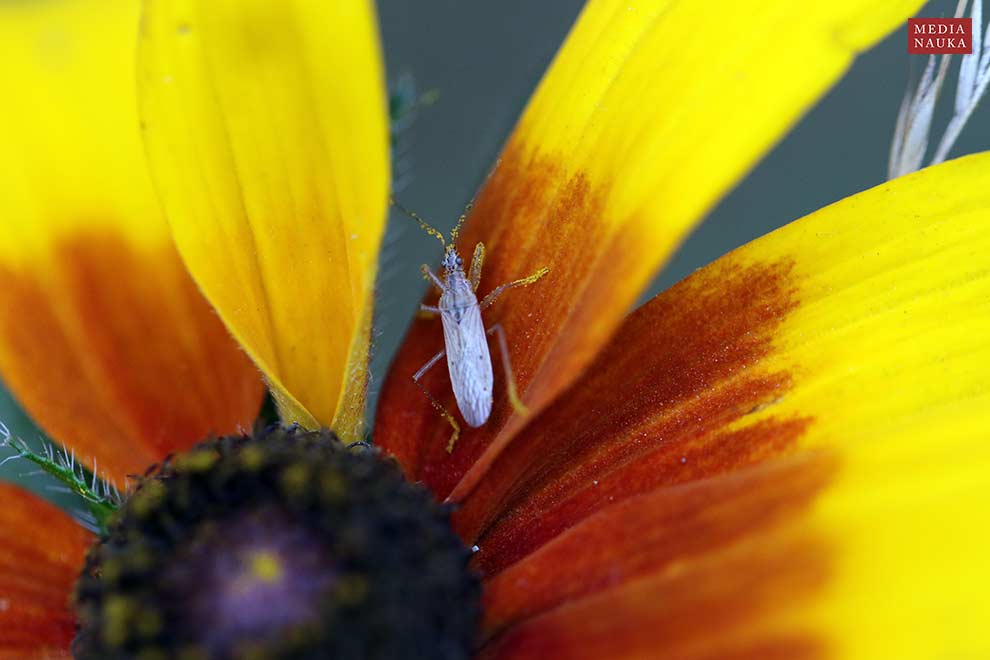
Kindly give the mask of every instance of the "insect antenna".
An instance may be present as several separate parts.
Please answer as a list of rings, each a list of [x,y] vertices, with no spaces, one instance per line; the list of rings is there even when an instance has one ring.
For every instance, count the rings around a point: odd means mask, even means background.
[[[446,242],[443,234],[425,221],[417,214],[398,203],[394,198],[390,197],[390,202],[403,213],[416,221],[425,232],[436,238],[446,247]]]
[[[451,233],[450,240],[452,244],[456,242],[460,231],[470,212],[473,207],[474,200],[472,198],[465,207],[456,224]]]

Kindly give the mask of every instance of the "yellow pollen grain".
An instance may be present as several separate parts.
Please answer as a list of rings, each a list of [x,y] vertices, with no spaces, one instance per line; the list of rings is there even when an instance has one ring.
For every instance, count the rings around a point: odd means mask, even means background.
[[[248,563],[249,572],[251,576],[262,582],[271,583],[278,581],[282,576],[284,571],[280,560],[275,553],[265,550],[253,552],[250,557]]]
[[[220,458],[217,452],[210,450],[201,450],[199,451],[194,451],[179,457],[176,461],[177,467],[184,471],[193,472],[205,472],[212,468],[213,466]]]
[[[143,611],[138,614],[136,618],[135,625],[137,631],[141,637],[146,639],[154,637],[162,631],[163,623],[161,616],[157,611]]]
[[[320,487],[323,497],[332,501],[337,501],[343,498],[347,493],[347,486],[342,476],[336,472],[328,472],[320,476]]]
[[[339,579],[336,589],[336,596],[340,602],[350,605],[355,605],[363,601],[367,594],[368,586],[366,581],[363,577],[356,575],[345,575]]]
[[[130,600],[122,596],[112,596],[107,598],[104,604],[102,627],[101,631],[104,643],[111,647],[118,647],[123,645],[128,639],[129,622],[133,614],[133,605]]]
[[[283,470],[280,476],[280,483],[284,493],[289,497],[298,498],[303,496],[306,491],[310,476],[309,470],[306,465],[300,464],[295,464],[289,466]]]
[[[256,471],[261,468],[264,463],[265,455],[264,450],[256,446],[248,446],[240,451],[240,459],[243,467],[250,471]]]
[[[160,504],[165,497],[165,488],[161,481],[152,479],[143,482],[140,488],[132,497],[130,503],[130,508],[133,514],[139,518],[144,518],[151,514]]]

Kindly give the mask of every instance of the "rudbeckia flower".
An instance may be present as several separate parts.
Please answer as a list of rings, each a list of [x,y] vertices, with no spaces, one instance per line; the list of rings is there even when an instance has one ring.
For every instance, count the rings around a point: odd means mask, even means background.
[[[3,5],[0,44],[5,79],[0,310],[0,373],[28,413],[106,481],[131,490],[99,539],[63,512],[13,485],[0,488],[0,656],[78,657],[881,658],[984,657],[990,650],[985,624],[990,478],[990,267],[990,153],[969,156],[905,176],[838,202],[729,254],[628,314],[638,295],[686,233],[848,67],[854,55],[903,22],[919,2],[734,3],[589,0],[486,181],[457,247],[488,246],[481,292],[547,266],[548,276],[497,301],[484,315],[505,327],[525,416],[510,406],[499,376],[491,417],[446,451],[450,428],[410,378],[443,344],[438,320],[415,319],[384,385],[368,451],[362,424],[376,262],[387,208],[389,172],[385,93],[373,6],[363,0],[145,0],[142,18],[131,0],[47,0]],[[252,433],[264,379],[286,424]],[[449,379],[440,368],[422,383],[453,410]]]

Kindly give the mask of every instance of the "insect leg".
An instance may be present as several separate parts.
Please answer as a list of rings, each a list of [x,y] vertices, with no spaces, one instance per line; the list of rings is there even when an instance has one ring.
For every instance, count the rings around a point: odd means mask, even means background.
[[[444,284],[436,274],[425,264],[420,267],[424,279],[433,284],[442,292],[445,290]]]
[[[485,245],[480,241],[475,248],[471,262],[470,269],[470,282],[473,291],[477,291],[480,281],[485,254]]]
[[[417,316],[420,318],[429,319],[433,318],[441,313],[439,307],[432,306],[423,304],[420,304],[419,309]]]
[[[453,429],[452,434],[448,442],[447,449],[448,453],[452,453],[454,445],[458,439],[460,434],[460,425],[454,417],[434,396],[420,381],[423,375],[439,361],[445,354],[446,350],[441,350],[426,363],[413,375],[412,379],[429,400],[435,409],[449,422]]]
[[[495,299],[507,290],[518,287],[528,285],[535,282],[550,272],[548,267],[544,267],[527,277],[500,285],[486,296],[480,303],[481,309],[485,309],[495,301]]]
[[[507,394],[511,405],[517,414],[523,416],[527,416],[529,412],[527,408],[522,402],[518,395],[513,372],[510,361],[507,341],[504,329],[500,323],[496,323],[487,330],[487,334],[496,336],[499,345],[506,381]]]

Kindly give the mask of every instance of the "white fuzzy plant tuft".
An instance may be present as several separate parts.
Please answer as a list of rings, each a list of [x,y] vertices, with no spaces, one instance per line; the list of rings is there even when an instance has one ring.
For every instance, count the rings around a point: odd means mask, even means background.
[[[892,143],[888,167],[888,179],[893,178],[921,169],[930,144],[934,109],[948,73],[951,55],[937,57],[933,55],[929,59],[916,87],[909,86],[899,110]],[[944,161],[990,84],[990,39],[985,39],[990,29],[990,24],[984,26],[982,15],[982,0],[974,0],[971,10],[973,29],[973,54],[961,56],[953,113],[928,165],[934,165]],[[959,0],[955,15],[960,18],[965,12],[968,0]]]

